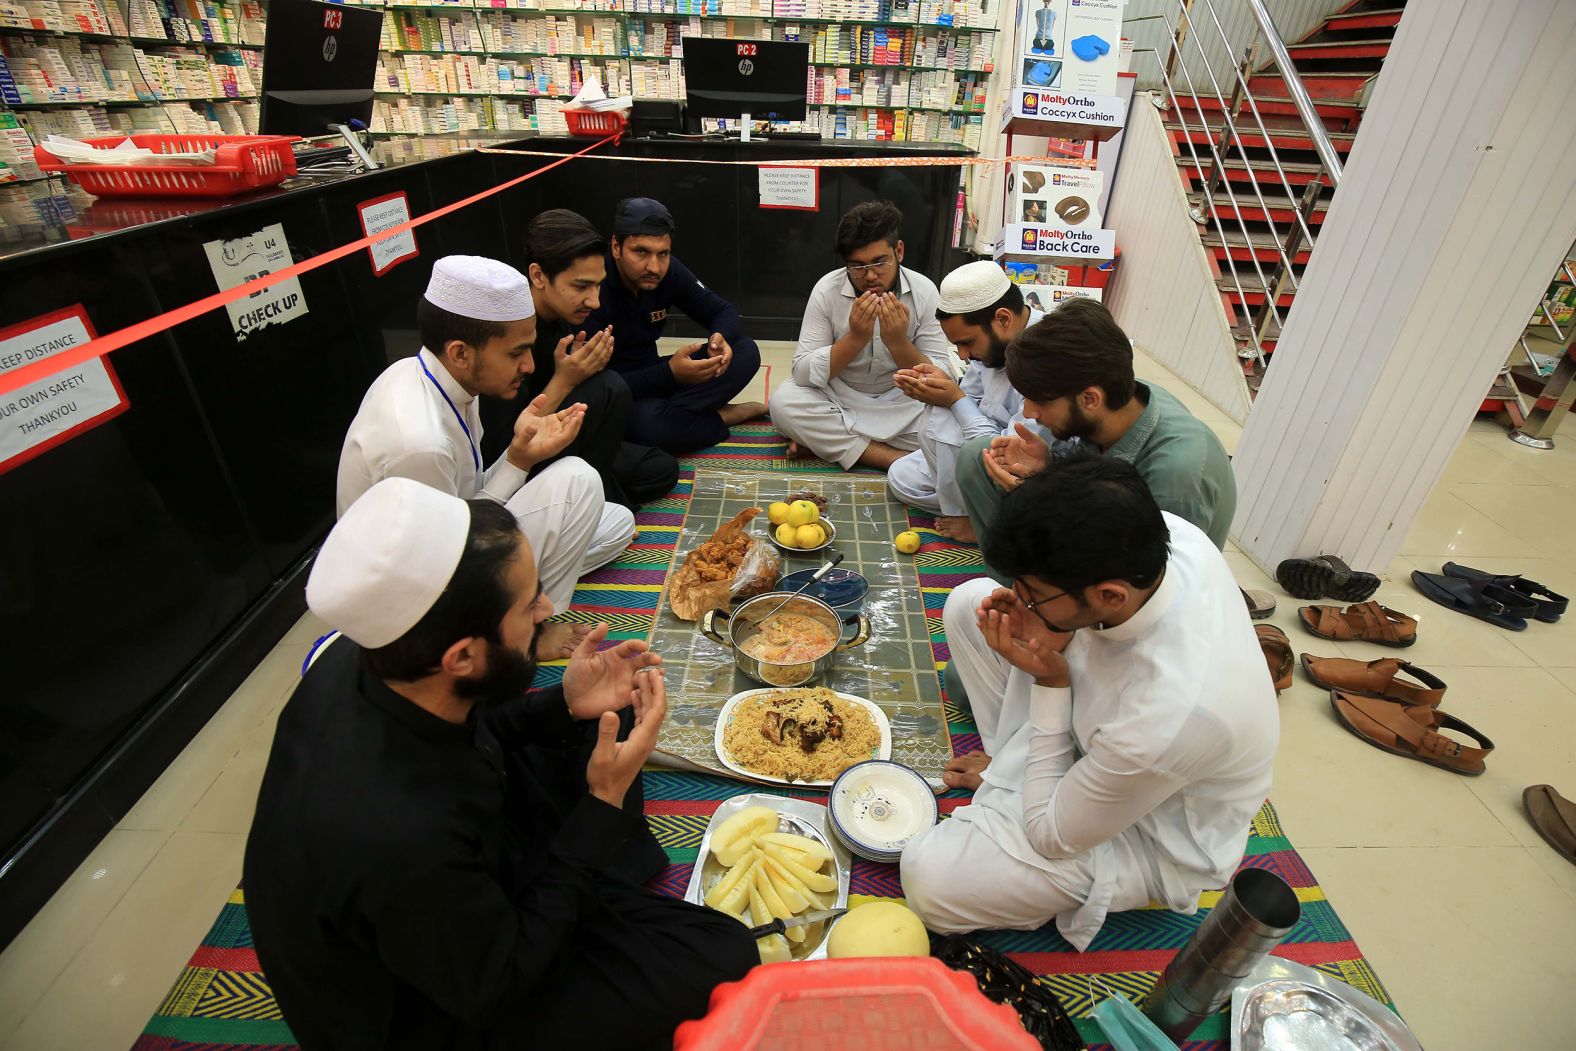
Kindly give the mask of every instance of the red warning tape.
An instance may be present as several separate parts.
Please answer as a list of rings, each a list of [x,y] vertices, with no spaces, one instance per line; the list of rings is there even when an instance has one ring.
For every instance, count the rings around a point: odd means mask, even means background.
[[[520,184],[615,140],[617,136],[608,136],[542,167],[373,235],[340,246],[278,271],[185,305],[60,352],[0,376],[0,396],[93,359],[104,356],[267,288],[355,253],[375,243],[411,230]]]

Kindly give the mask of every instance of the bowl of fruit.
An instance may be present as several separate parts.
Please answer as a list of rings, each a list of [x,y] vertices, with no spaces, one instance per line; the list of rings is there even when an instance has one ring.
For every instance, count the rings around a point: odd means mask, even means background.
[[[827,953],[826,939],[831,925],[821,914],[847,908],[852,859],[844,845],[827,832],[827,808],[811,801],[751,793],[730,798],[719,805],[704,835],[684,898],[735,916],[748,927],[757,928],[778,920],[785,920],[783,932],[758,938],[758,948],[764,963],[823,958]]]
[[[827,550],[836,540],[836,529],[825,516],[825,500],[807,492],[788,501],[773,502],[768,508],[768,537],[775,546],[789,556],[808,556]]]

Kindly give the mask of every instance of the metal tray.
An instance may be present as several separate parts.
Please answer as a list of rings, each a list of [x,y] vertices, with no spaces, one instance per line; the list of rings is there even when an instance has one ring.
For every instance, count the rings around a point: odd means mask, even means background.
[[[1266,959],[1232,991],[1230,1032],[1233,1051],[1404,1051],[1422,1051],[1422,1046],[1401,1019],[1387,1007],[1361,991],[1322,972],[1272,955]]]
[[[728,870],[715,859],[710,848],[713,833],[720,824],[743,809],[753,806],[770,806],[779,813],[778,831],[802,835],[819,841],[831,851],[836,870],[837,890],[833,908],[847,908],[852,862],[852,855],[830,832],[826,807],[819,803],[761,793],[747,793],[728,798],[718,807],[706,829],[684,898],[695,904],[704,905],[704,895]],[[802,943],[789,943],[794,960],[820,959],[826,957],[826,943],[831,924],[817,923],[805,927],[806,937]]]

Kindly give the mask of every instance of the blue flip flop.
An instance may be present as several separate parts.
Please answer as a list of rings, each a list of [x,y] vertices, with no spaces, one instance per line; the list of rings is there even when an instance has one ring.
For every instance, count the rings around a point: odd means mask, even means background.
[[[1527,627],[1527,617],[1535,614],[1537,607],[1533,601],[1493,582],[1471,580],[1413,571],[1410,577],[1415,588],[1431,601],[1456,611],[1513,631],[1524,631]]]

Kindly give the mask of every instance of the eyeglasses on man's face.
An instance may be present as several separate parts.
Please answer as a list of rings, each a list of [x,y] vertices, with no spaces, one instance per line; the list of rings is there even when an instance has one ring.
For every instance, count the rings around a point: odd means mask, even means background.
[[[846,269],[851,276],[857,277],[867,273],[874,273],[883,271],[894,262],[892,255],[886,255],[870,263],[860,264],[847,264]]]
[[[1049,621],[1039,607],[1057,600],[1070,594],[1068,591],[1059,591],[1051,595],[1038,598],[1025,597],[1025,591],[1020,590],[1019,583],[1015,581],[1012,589],[1019,602],[1025,609],[1034,613],[1048,627],[1055,631],[1064,630],[1057,627]]]

